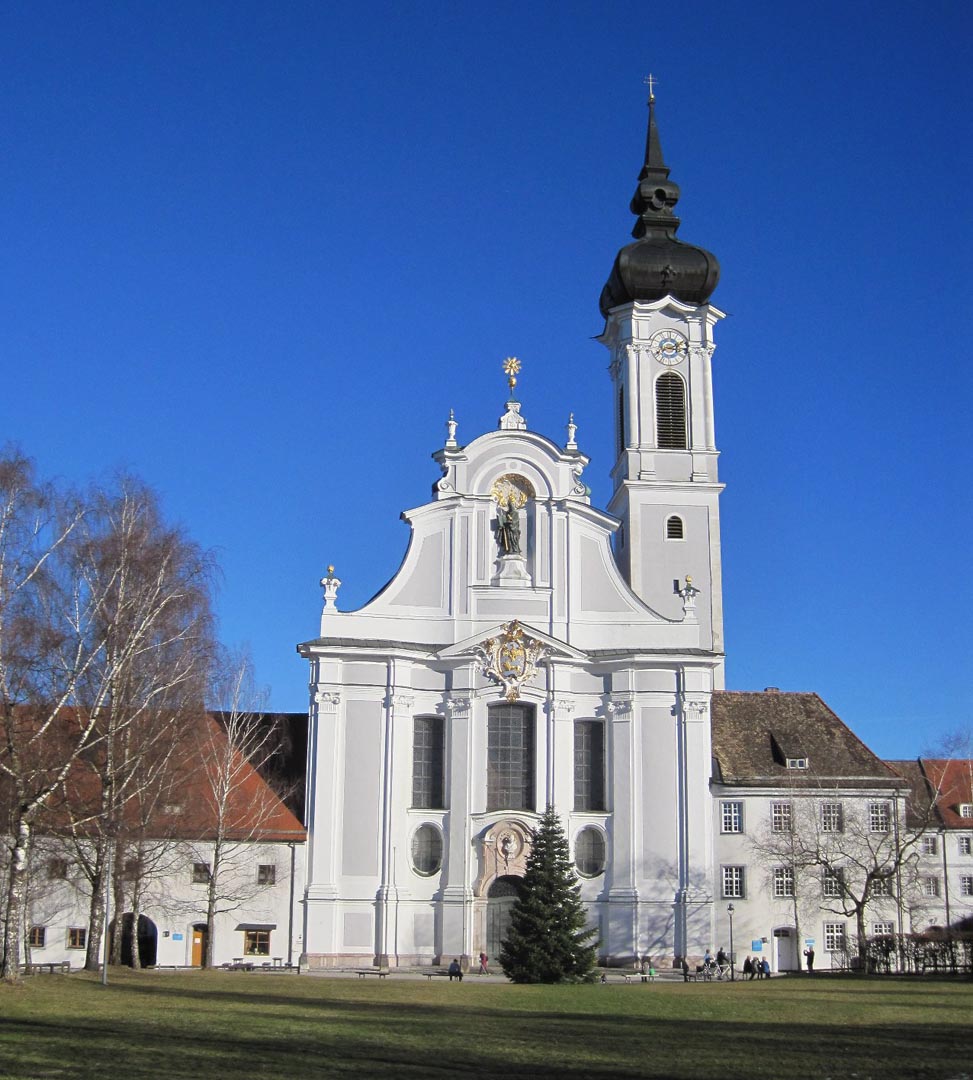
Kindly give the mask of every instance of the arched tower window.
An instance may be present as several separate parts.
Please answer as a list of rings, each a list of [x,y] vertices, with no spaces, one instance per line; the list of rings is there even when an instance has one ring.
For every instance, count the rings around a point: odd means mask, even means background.
[[[684,539],[684,524],[682,518],[676,515],[673,515],[666,519],[665,530],[665,536],[667,540],[680,540]]]
[[[656,406],[657,444],[660,449],[687,449],[686,401],[685,384],[680,376],[673,372],[666,372],[657,379],[655,388]]]

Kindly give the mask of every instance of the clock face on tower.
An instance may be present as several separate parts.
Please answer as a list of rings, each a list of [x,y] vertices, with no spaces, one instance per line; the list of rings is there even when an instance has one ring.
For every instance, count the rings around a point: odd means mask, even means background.
[[[670,329],[663,329],[653,334],[649,340],[650,350],[657,360],[665,366],[674,366],[683,360],[687,354],[688,348],[686,338],[676,330]]]

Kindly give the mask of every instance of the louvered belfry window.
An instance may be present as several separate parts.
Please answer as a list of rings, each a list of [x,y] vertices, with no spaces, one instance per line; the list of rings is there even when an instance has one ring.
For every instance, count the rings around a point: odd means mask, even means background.
[[[666,539],[684,539],[683,521],[680,517],[675,515],[670,517],[666,521]]]
[[[672,372],[666,372],[656,382],[656,404],[657,444],[660,449],[687,449],[686,403],[685,384],[680,376]]]

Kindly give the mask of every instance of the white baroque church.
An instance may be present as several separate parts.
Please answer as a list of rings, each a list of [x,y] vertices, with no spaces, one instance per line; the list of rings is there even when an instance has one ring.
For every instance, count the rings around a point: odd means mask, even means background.
[[[620,249],[600,299],[617,438],[608,512],[593,507],[582,475],[588,463],[569,422],[564,445],[530,429],[516,397],[517,360],[507,361],[510,395],[496,429],[461,445],[452,419],[435,458],[442,471],[430,502],[403,513],[413,532],[404,561],[390,583],[359,611],[339,610],[339,579],[328,570],[319,637],[297,647],[311,665],[303,967],[313,969],[355,964],[416,965],[486,953],[496,958],[540,812],[552,804],[566,827],[602,962],[621,964],[648,953],[661,963],[697,958],[727,941],[735,902],[738,940],[771,953],[774,971],[797,967],[802,944],[838,952],[845,940],[834,914],[813,904],[799,931],[793,877],[755,858],[745,842],[764,818],[776,830],[783,798],[842,799],[889,807],[885,822],[902,817],[908,782],[864,747],[815,695],[725,693],[718,477],[711,370],[715,329],[724,314],[709,302],[720,272],[714,255],[676,239],[679,187],[668,178],[650,96],[645,157],[632,203],[635,241]],[[892,905],[876,925],[903,931],[903,911]]]

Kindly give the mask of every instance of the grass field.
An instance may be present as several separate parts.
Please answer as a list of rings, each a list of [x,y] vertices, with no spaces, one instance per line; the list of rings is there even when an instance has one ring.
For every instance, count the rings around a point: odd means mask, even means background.
[[[674,983],[545,987],[390,979],[378,981],[227,973],[120,973],[106,989],[87,975],[33,977],[19,986],[0,986],[0,1076],[3,1080],[189,1078],[435,1077],[439,1076],[577,1078],[667,1077],[700,1080],[735,1078],[952,1078],[973,1076],[973,983],[816,977],[701,985]]]

